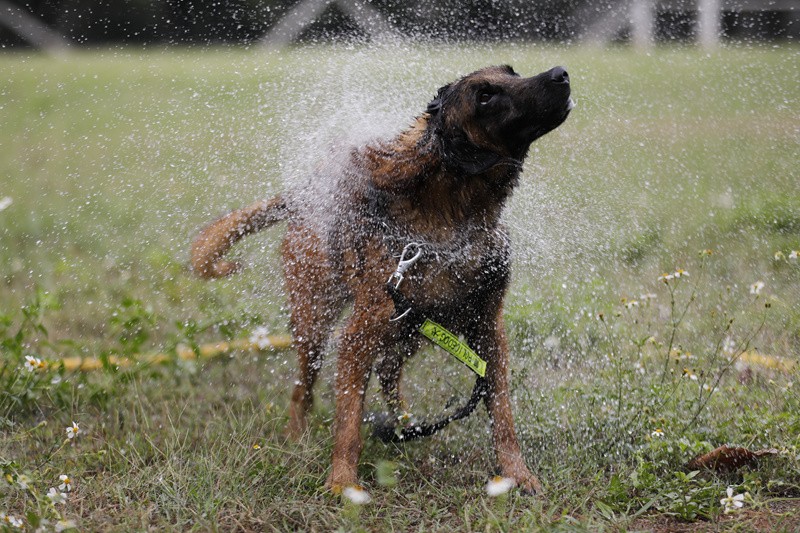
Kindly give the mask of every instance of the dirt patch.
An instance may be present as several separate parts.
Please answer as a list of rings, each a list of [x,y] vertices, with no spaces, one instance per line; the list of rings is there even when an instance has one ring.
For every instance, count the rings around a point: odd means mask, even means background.
[[[800,531],[800,498],[789,500],[779,500],[768,502],[762,507],[757,509],[743,510],[737,513],[722,515],[714,521],[702,521],[690,523],[682,522],[662,515],[642,518],[633,522],[628,529],[632,531],[650,531],[658,533],[665,532],[675,533],[694,532],[739,531]]]

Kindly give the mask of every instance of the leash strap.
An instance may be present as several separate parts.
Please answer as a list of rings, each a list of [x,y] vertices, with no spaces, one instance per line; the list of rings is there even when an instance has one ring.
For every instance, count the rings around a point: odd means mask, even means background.
[[[385,443],[396,443],[405,442],[433,435],[454,421],[465,418],[471,414],[486,394],[489,386],[484,378],[479,376],[476,381],[468,402],[450,415],[430,424],[414,424],[401,428],[397,427],[397,421],[388,416],[381,417],[374,415],[367,419],[373,423],[373,435]]]
[[[370,414],[365,421],[373,423],[373,435],[386,443],[406,442],[434,434],[454,421],[462,419],[470,415],[487,392],[488,386],[485,376],[486,362],[456,336],[444,327],[428,319],[415,309],[399,289],[405,273],[422,255],[422,246],[416,243],[411,243],[404,248],[397,268],[386,283],[386,289],[393,301],[395,308],[391,321],[397,321],[404,318],[412,323],[419,332],[462,362],[478,375],[468,402],[452,413],[431,424],[412,424],[401,428],[397,427],[397,421],[388,415]]]

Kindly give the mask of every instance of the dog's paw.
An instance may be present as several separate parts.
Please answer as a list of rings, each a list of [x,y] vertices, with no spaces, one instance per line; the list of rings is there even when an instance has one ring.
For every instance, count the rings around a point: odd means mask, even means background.
[[[345,468],[337,469],[335,465],[325,481],[325,488],[336,494],[341,494],[343,489],[350,486],[358,486],[355,469]]]
[[[496,476],[491,479],[486,486],[486,491],[488,495],[493,497],[505,494],[517,486],[523,495],[529,496],[540,495],[542,492],[542,488],[537,478],[531,474],[528,474],[519,480],[513,477]]]
[[[355,484],[345,485],[347,486],[337,485],[330,487],[329,491],[345,500],[357,505],[363,505],[371,502],[372,498],[368,491],[365,490],[362,486]]]
[[[493,479],[507,479],[513,481],[513,485],[516,486],[523,495],[532,496],[536,495],[539,496],[543,494],[543,488],[536,476],[531,473],[526,466],[517,464],[515,468],[501,468],[501,475]]]
[[[522,494],[528,496],[539,496],[543,495],[543,489],[541,485],[535,475],[529,474],[527,478],[523,479],[522,481],[518,481],[518,485]]]

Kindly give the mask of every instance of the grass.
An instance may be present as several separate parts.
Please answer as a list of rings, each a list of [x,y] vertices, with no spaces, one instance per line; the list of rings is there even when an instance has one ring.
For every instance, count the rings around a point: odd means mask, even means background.
[[[640,55],[625,49],[542,48],[525,46],[408,48],[399,62],[394,47],[301,48],[281,53],[252,50],[104,50],[53,58],[15,54],[0,55],[0,196],[13,200],[0,214],[0,350],[0,458],[3,511],[34,525],[66,518],[86,530],[485,530],[754,529],[793,530],[800,526],[800,399],[797,364],[800,354],[800,265],[788,255],[800,247],[800,202],[797,165],[800,86],[796,46],[729,48],[710,54],[689,48],[664,48]],[[479,66],[504,61],[527,75],[560,63],[569,67],[578,107],[565,125],[535,144],[507,218],[515,244],[514,281],[505,311],[512,345],[512,380],[518,432],[529,463],[548,490],[545,498],[486,497],[484,487],[494,467],[484,411],[430,439],[400,447],[367,440],[359,472],[374,502],[357,508],[323,491],[330,450],[332,360],[326,360],[311,430],[303,442],[289,445],[281,437],[294,369],[292,353],[235,353],[220,359],[78,373],[56,368],[28,373],[22,369],[26,355],[52,361],[71,355],[130,355],[243,336],[259,325],[285,332],[286,317],[276,250],[281,229],[249,239],[233,252],[250,267],[239,276],[210,284],[193,279],[186,267],[188,241],[201,225],[218,214],[298,182],[334,141],[357,142],[404,127],[440,85]],[[418,416],[435,417],[443,401],[468,395],[470,378],[458,364],[431,348],[410,365],[404,384]],[[724,443],[778,450],[778,454],[731,473],[688,472],[689,459]],[[720,502],[729,486],[748,495],[743,511],[725,515]],[[67,473],[75,484],[65,504],[54,504],[44,495]],[[747,361],[756,353],[796,364],[790,373]],[[64,430],[74,419],[82,428],[78,438],[69,441]],[[658,277],[682,268],[690,275],[664,283]],[[759,295],[749,292],[756,280],[766,283]],[[371,389],[371,408],[381,408]]]

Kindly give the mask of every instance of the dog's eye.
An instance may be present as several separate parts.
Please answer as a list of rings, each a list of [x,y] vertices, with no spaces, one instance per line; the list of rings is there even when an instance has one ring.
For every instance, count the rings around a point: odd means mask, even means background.
[[[487,91],[483,91],[479,93],[479,97],[478,99],[480,104],[486,104],[491,101],[492,98],[494,97],[495,93]]]

